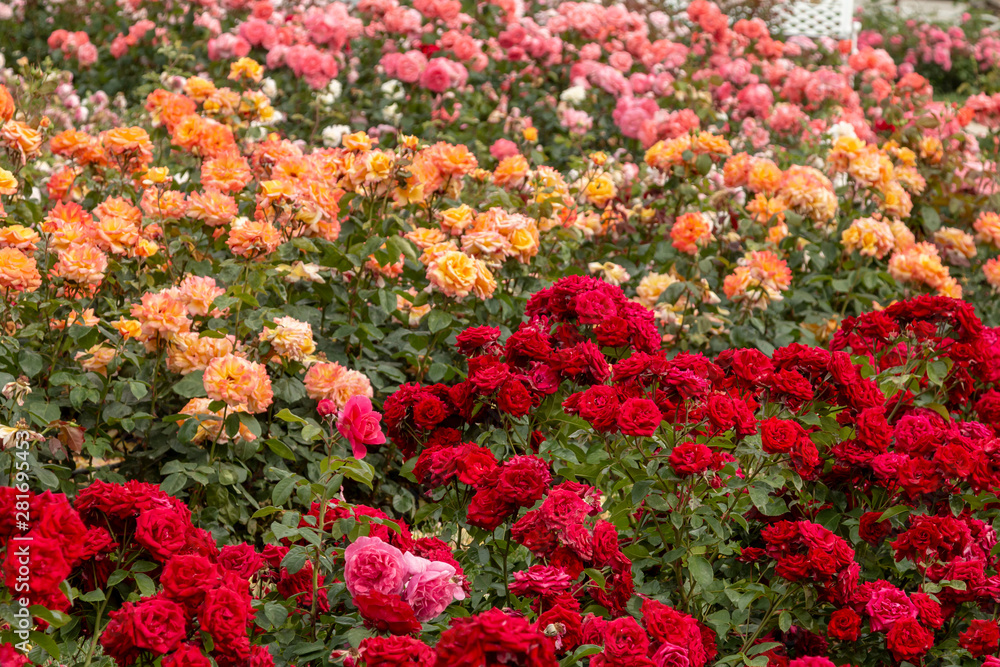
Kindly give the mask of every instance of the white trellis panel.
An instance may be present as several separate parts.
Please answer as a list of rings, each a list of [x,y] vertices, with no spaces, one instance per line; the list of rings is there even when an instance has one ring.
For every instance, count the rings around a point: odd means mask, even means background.
[[[803,36],[812,38],[829,37],[839,39],[852,39],[854,35],[854,0],[792,0],[780,6],[782,14],[781,27],[786,36]]]

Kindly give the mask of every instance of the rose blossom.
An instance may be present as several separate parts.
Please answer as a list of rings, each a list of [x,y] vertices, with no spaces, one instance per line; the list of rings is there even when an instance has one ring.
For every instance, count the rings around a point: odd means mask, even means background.
[[[417,620],[425,622],[439,616],[453,600],[462,600],[466,597],[460,580],[454,567],[447,563],[436,561],[426,561],[421,570],[410,578],[406,586],[405,599],[413,609]]]
[[[345,584],[352,596],[364,595],[374,592],[392,595],[398,595],[402,593],[408,570],[401,551],[378,538],[362,536],[345,549]]]
[[[874,591],[866,607],[866,611],[871,618],[871,628],[873,632],[883,632],[889,629],[897,619],[906,618],[916,619],[917,615],[917,608],[903,591],[889,585]]]
[[[366,445],[385,444],[386,438],[379,423],[382,415],[372,409],[371,401],[365,396],[357,395],[348,400],[337,423],[338,430],[351,444],[354,458],[361,459],[367,454]]]

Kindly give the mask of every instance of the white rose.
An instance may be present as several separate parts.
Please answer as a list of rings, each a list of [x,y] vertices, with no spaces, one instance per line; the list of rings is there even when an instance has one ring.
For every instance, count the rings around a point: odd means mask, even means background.
[[[586,89],[581,85],[575,85],[563,91],[560,96],[560,100],[574,105],[578,104],[584,101],[586,97]]]

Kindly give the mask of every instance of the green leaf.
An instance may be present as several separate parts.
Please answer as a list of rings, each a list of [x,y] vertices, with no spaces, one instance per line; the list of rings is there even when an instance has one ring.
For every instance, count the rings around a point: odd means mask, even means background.
[[[432,310],[428,316],[428,328],[432,333],[436,333],[447,327],[452,321],[452,316],[446,312],[439,310]]]
[[[274,438],[270,438],[265,441],[270,450],[277,455],[287,460],[294,461],[296,457],[290,448],[281,441]]]
[[[295,475],[291,475],[279,481],[274,487],[272,491],[272,501],[274,505],[279,506],[283,505],[290,497],[299,478]]]
[[[563,658],[559,663],[560,667],[575,667],[584,658],[598,654],[603,650],[601,646],[585,644],[580,646],[570,655]]]
[[[704,588],[711,584],[714,578],[714,574],[712,566],[706,559],[700,556],[691,555],[688,560],[688,567],[694,580]]]
[[[288,611],[282,606],[278,604],[269,602],[264,605],[264,615],[274,627],[279,627],[283,625],[288,616]]]
[[[601,590],[606,590],[606,580],[603,574],[597,570],[592,568],[588,568],[583,571],[590,579],[594,581]]]
[[[40,605],[31,605],[29,610],[33,616],[44,619],[48,624],[54,628],[58,628],[67,624],[71,619],[71,617],[59,611],[50,610]]]
[[[783,632],[787,632],[792,624],[792,618],[790,613],[786,609],[780,613],[778,621],[779,627]]]
[[[18,359],[21,371],[26,375],[31,378],[35,377],[43,368],[43,359],[38,353],[28,350],[21,350],[18,356]]]
[[[118,569],[111,574],[108,578],[107,582],[107,586],[110,587],[116,585],[124,580],[128,576],[128,572],[122,569]]]
[[[882,523],[896,516],[905,514],[910,512],[912,508],[905,505],[896,505],[884,511],[876,523]]]
[[[54,659],[59,659],[61,656],[58,646],[52,637],[44,633],[32,630],[29,634],[29,643],[38,646],[44,650]]]
[[[276,507],[272,506],[266,506],[261,508],[254,513],[251,518],[257,519],[258,518],[262,518],[282,511],[281,508]]]
[[[148,575],[141,573],[134,573],[135,580],[141,594],[146,597],[154,595],[156,591],[156,585]]]
[[[181,380],[173,386],[173,391],[180,396],[186,398],[207,397],[203,382],[203,371],[196,371],[187,375]]]
[[[282,408],[274,417],[286,422],[305,424],[309,423],[304,418],[299,417],[286,408]]]

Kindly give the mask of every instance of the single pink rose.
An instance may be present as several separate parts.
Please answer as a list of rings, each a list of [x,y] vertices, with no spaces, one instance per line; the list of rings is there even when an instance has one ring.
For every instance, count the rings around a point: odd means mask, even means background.
[[[395,63],[396,69],[396,77],[401,81],[408,83],[416,83],[427,66],[427,59],[420,51],[412,50],[401,55]]]
[[[433,619],[440,615],[452,601],[465,599],[465,594],[460,579],[452,565],[438,561],[431,561],[426,563],[423,570],[413,575],[406,585],[405,599],[413,609],[418,621],[425,622]]]
[[[386,438],[381,429],[380,422],[382,415],[372,409],[371,401],[365,396],[357,395],[348,400],[338,420],[337,427],[342,436],[351,444],[354,457],[360,459],[364,457],[367,452],[366,445],[380,445],[386,443]]]
[[[407,568],[401,551],[395,547],[384,542],[379,538],[362,536],[345,549],[345,567],[344,578],[346,586],[352,596],[365,595],[375,592],[391,595],[401,595],[407,576]]]
[[[501,138],[496,140],[489,150],[491,156],[499,161],[511,156],[519,154],[519,150],[517,146],[512,140]]]
[[[871,628],[873,632],[884,632],[891,628],[894,622],[902,618],[916,618],[918,613],[915,605],[903,591],[891,585],[887,585],[873,592],[865,610],[870,617]]]
[[[450,68],[443,61],[443,59],[433,59],[421,74],[420,81],[421,86],[435,93],[443,93],[451,86],[452,80]]]

